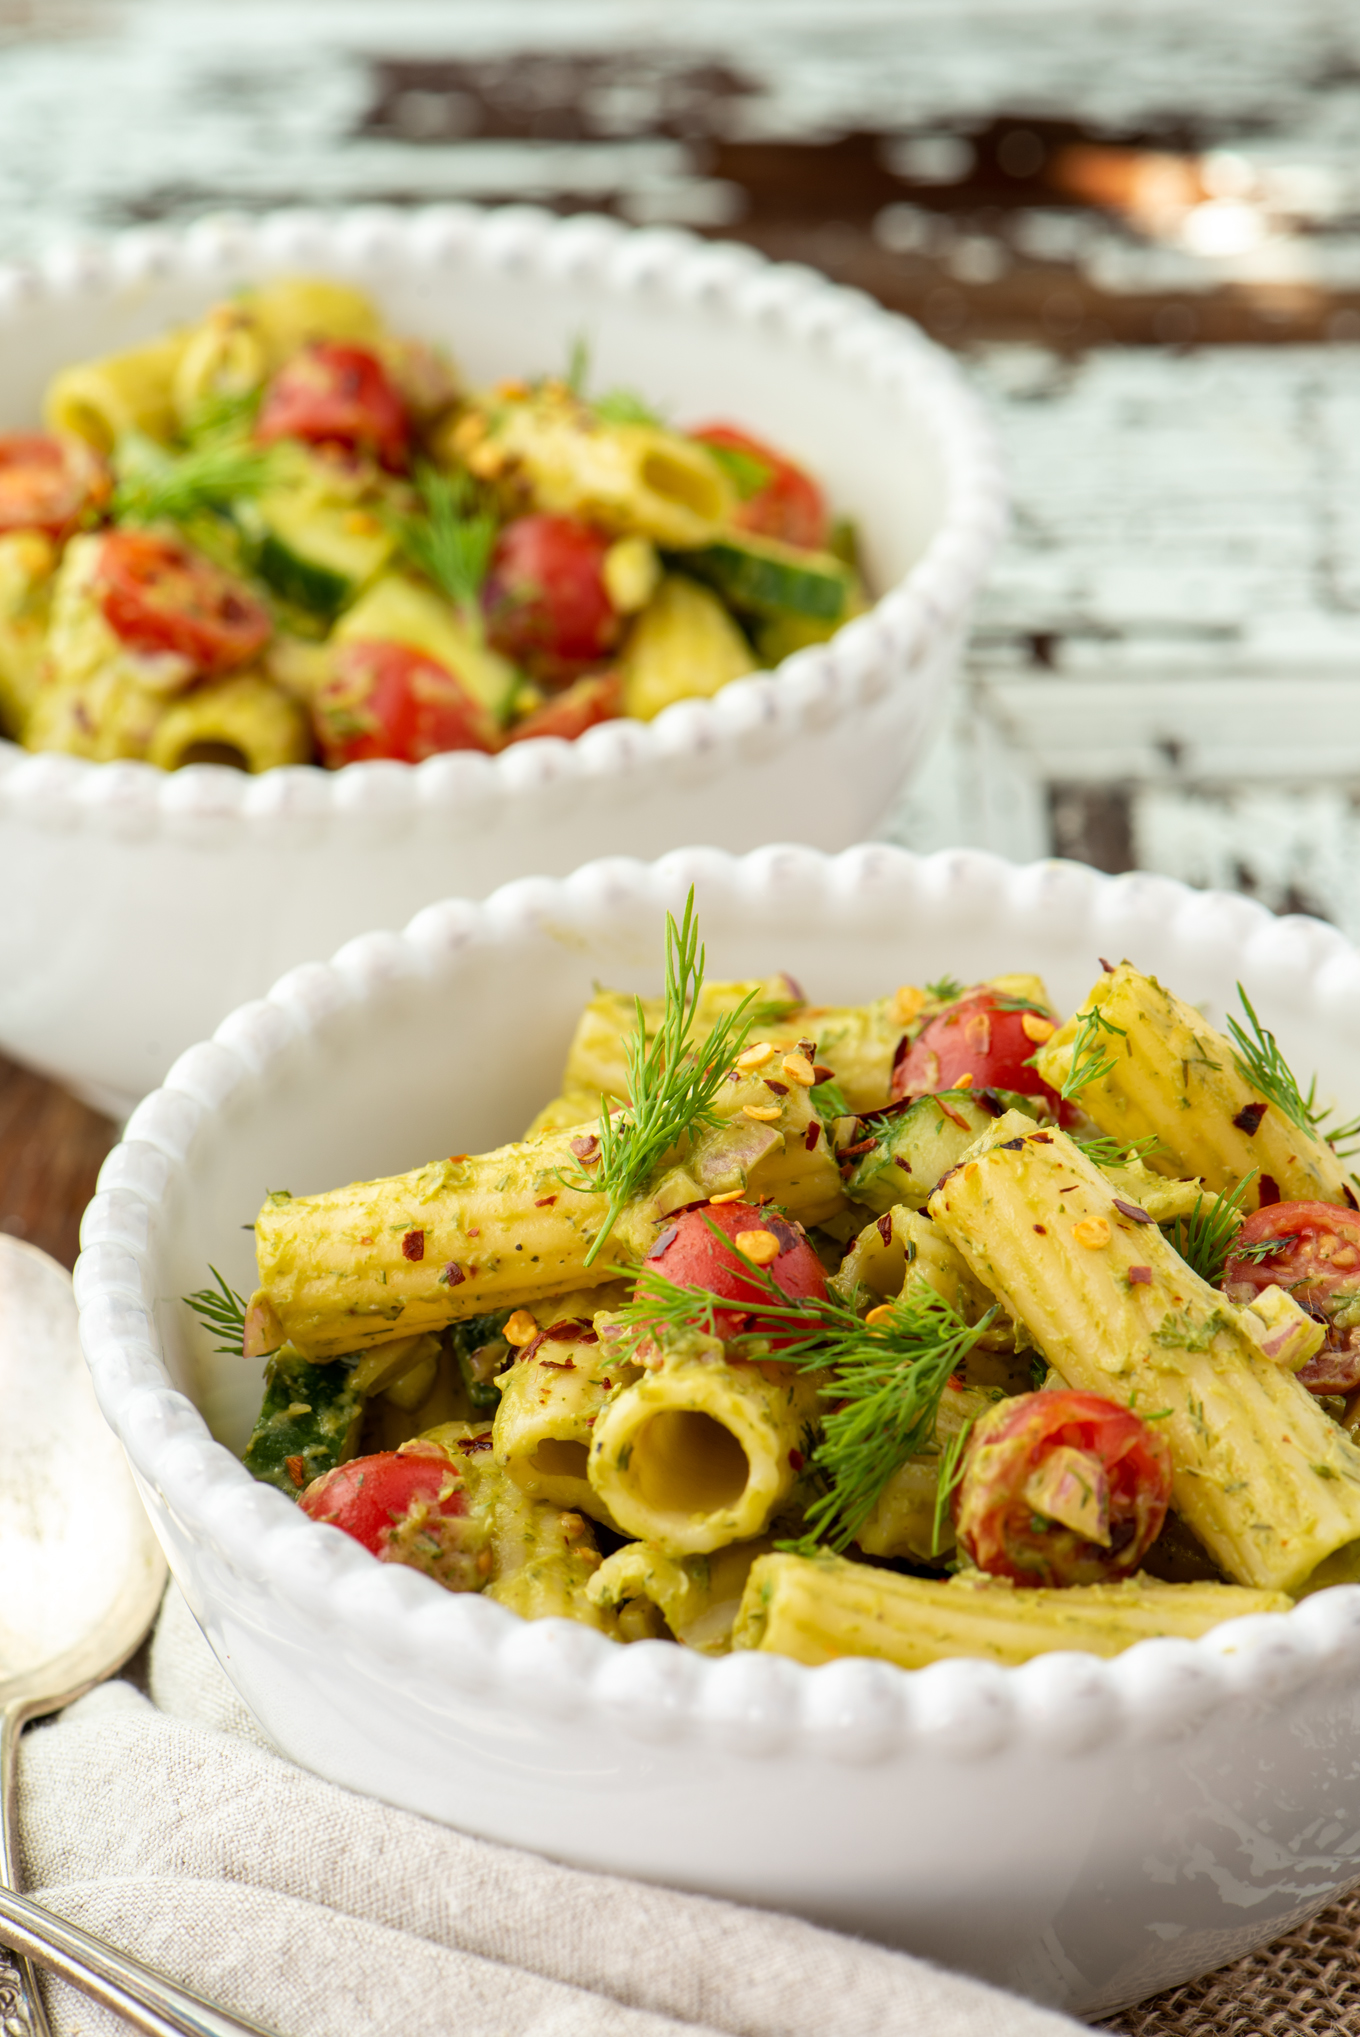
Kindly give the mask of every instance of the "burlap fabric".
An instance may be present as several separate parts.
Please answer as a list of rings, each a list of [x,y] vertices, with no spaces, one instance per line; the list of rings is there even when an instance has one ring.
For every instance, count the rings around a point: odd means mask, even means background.
[[[781,1917],[564,1867],[474,1839],[330,1785],[286,1762],[265,1745],[172,1589],[151,1647],[146,1693],[123,1678],[23,1736],[19,1778],[24,1886],[54,1909],[289,2037],[666,2037],[1040,2037],[1078,2037],[1081,2025],[911,1958]],[[126,2026],[58,1983],[50,1995],[56,2037],[112,2037]]]
[[[1124,2037],[1351,2037],[1360,2031],[1360,1893],[1324,1911],[1309,1924],[1260,1951],[1199,1980],[1157,1996],[1100,2027]]]

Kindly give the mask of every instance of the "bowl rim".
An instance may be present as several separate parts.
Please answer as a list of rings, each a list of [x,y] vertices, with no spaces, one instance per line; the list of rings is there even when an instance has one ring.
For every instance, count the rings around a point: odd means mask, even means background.
[[[0,791],[19,801],[86,807],[113,799],[126,819],[182,823],[187,812],[227,824],[269,823],[282,805],[312,818],[478,802],[570,780],[596,791],[640,766],[688,767],[735,748],[745,757],[771,755],[804,727],[838,720],[890,683],[888,668],[920,667],[967,613],[1006,526],[1006,497],[997,443],[981,405],[950,356],[906,318],[802,265],[772,261],[749,247],[668,227],[633,227],[598,213],[558,216],[527,204],[490,207],[451,203],[407,208],[374,205],[328,210],[287,209],[246,216],[216,213],[177,226],[145,227],[53,247],[32,264],[0,265],[0,330],[20,324],[37,307],[101,298],[182,278],[230,287],[252,273],[311,267],[370,285],[392,267],[464,263],[596,285],[606,299],[651,294],[676,310],[718,304],[743,321],[779,333],[826,367],[873,380],[887,403],[915,416],[938,447],[946,494],[942,517],[920,559],[865,612],[827,643],[798,651],[771,670],[733,681],[712,699],[676,702],[649,723],[620,718],[575,740],[536,737],[497,753],[447,752],[416,765],[390,760],[352,763],[332,772],[318,765],[279,766],[254,776],[201,763],[171,773],[140,760],[98,762],[59,752],[30,752],[0,736]]]
[[[1360,1667],[1360,1585],[1333,1586],[1284,1612],[1239,1617],[1197,1640],[1146,1639],[1112,1659],[1056,1652],[1015,1668],[962,1658],[911,1671],[861,1657],[815,1667],[753,1651],[710,1660],[661,1641],[622,1645],[564,1619],[530,1623],[477,1595],[454,1595],[405,1567],[380,1564],[343,1533],[309,1521],[282,1493],[256,1482],[168,1378],[156,1325],[155,1209],[192,1190],[192,1148],[201,1130],[237,1107],[280,1057],[414,984],[456,984],[467,957],[538,933],[544,922],[586,935],[605,926],[623,902],[658,910],[681,902],[690,884],[749,913],[795,892],[807,912],[841,913],[856,896],[926,911],[995,909],[1085,916],[1136,909],[1158,919],[1185,914],[1198,939],[1212,925],[1256,966],[1288,967],[1324,1018],[1360,1007],[1360,953],[1333,928],[1298,916],[1278,919],[1256,903],[1138,873],[1115,878],[1062,860],[1020,866],[974,849],[921,855],[880,843],[832,854],[778,845],[741,857],[710,849],[682,849],[651,863],[617,858],[586,865],[567,878],[518,880],[479,903],[455,898],[421,910],[402,933],[369,933],[345,944],[329,964],[305,964],[223,1021],[211,1039],[188,1050],[131,1116],[86,1212],[74,1280],[83,1346],[100,1401],[143,1484],[187,1536],[320,1631],[343,1631],[349,1646],[442,1682],[520,1703],[545,1686],[564,1714],[602,1707],[621,1730],[645,1736],[698,1736],[716,1718],[739,1719],[742,1747],[753,1757],[799,1747],[855,1762],[879,1761],[927,1747],[960,1759],[991,1757],[1008,1746],[1070,1753],[1192,1730],[1229,1702],[1278,1708],[1306,1685]]]

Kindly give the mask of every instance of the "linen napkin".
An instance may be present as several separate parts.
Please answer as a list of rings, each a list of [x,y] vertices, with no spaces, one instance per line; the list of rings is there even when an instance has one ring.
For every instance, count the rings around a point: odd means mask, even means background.
[[[1082,2025],[916,1959],[778,1915],[567,1867],[460,1833],[329,1784],[281,1758],[254,1725],[172,1584],[149,1651],[148,1696],[127,1679],[104,1685],[21,1740],[19,1791],[23,1888],[54,1910],[287,2037],[794,2037],[1071,2037]],[[128,2026],[72,1988],[45,1983],[55,2037],[110,2037]]]

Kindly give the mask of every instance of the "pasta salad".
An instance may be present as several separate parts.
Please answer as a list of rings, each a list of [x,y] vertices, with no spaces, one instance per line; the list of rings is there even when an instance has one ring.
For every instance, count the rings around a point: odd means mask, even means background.
[[[247,1302],[220,1278],[188,1303],[266,1372],[246,1466],[385,1561],[413,1565],[450,1590],[482,1592],[525,1617],[567,1616],[624,1642],[653,1637],[713,1653],[756,1647],[814,1664],[858,1654],[912,1668],[954,1655],[1014,1664],[1055,1648],[1112,1655],[1146,1635],[1195,1635],[1360,1572],[1360,1217],[1341,1128],[1300,1087],[1246,997],[1225,1033],[1132,963],[1106,964],[1077,1012],[1062,1022],[1036,976],[902,986],[863,1006],[815,1007],[791,979],[706,983],[691,899],[679,925],[668,917],[666,993],[648,1001],[599,989],[581,1013],[557,1095],[512,1145],[309,1196],[271,1191],[254,1224],[260,1286]]]
[[[832,519],[821,485],[792,458],[728,423],[672,430],[629,390],[590,392],[583,348],[565,374],[471,390],[441,349],[390,332],[367,297],[334,281],[289,278],[244,291],[188,326],[133,350],[64,368],[48,386],[44,431],[0,435],[0,731],[30,748],[175,767],[211,761],[254,772],[298,763],[422,759],[460,748],[489,753],[534,736],[570,739],[619,715],[648,721],[676,700],[702,696],[829,635],[866,604],[850,524]]]

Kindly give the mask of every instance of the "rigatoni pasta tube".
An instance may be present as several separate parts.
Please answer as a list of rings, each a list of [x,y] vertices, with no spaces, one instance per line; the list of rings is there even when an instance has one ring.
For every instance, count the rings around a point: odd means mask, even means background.
[[[48,385],[42,410],[49,429],[82,439],[101,453],[108,453],[119,438],[134,431],[160,441],[170,441],[179,426],[173,402],[174,379],[188,336],[182,330],[139,347],[62,369]]]
[[[931,1214],[985,1284],[1017,1318],[1069,1386],[1105,1395],[1157,1420],[1173,1454],[1173,1505],[1224,1572],[1248,1585],[1286,1591],[1295,1587],[1332,1551],[1360,1536],[1360,1452],[1287,1368],[1317,1349],[1320,1328],[1277,1289],[1265,1310],[1237,1309],[1191,1270],[1136,1205],[1124,1203],[1069,1138],[1057,1129],[1038,1130],[1017,1112],[996,1127],[1002,1143],[976,1152],[941,1183],[930,1203]]]
[[[588,1467],[593,1428],[613,1388],[637,1378],[637,1367],[620,1365],[587,1321],[567,1326],[559,1322],[538,1333],[499,1377],[501,1400],[492,1426],[496,1463],[529,1495],[583,1511],[612,1525],[607,1508],[589,1482]]]
[[[1189,1005],[1125,962],[1094,985],[1082,1007],[1034,1056],[1042,1077],[1060,1092],[1071,1076],[1083,1020],[1095,1012],[1102,1023],[1085,1025],[1083,1061],[1113,1063],[1105,1074],[1080,1086],[1075,1098],[1103,1132],[1129,1144],[1152,1135],[1159,1141],[1148,1157],[1149,1166],[1170,1176],[1199,1176],[1214,1191],[1230,1191],[1255,1171],[1243,1205],[1248,1210],[1276,1201],[1319,1200],[1337,1204],[1347,1201],[1344,1171],[1332,1148],[1255,1091],[1238,1068],[1232,1044]]]
[[[818,1222],[844,1205],[838,1170],[800,1088],[777,1100],[764,1083],[723,1084],[714,1107],[722,1120],[655,1176],[648,1191],[627,1206],[590,1267],[585,1262],[606,1214],[606,1196],[575,1186],[594,1164],[594,1133],[567,1130],[484,1154],[439,1160],[408,1174],[302,1197],[272,1195],[256,1217],[255,1236],[260,1283],[285,1334],[310,1358],[326,1358],[502,1307],[528,1305],[569,1288],[596,1285],[632,1271],[651,1247],[657,1219],[680,1205],[732,1188],[772,1197],[802,1222]]]
[[[258,673],[238,673],[219,681],[194,687],[171,703],[159,717],[146,749],[149,763],[172,771],[190,763],[221,763],[253,774],[278,767],[307,763],[313,754],[310,723],[300,706]]]
[[[590,1482],[622,1530],[677,1556],[710,1552],[728,1543],[761,1535],[793,1490],[803,1462],[808,1428],[819,1419],[818,1375],[772,1364],[728,1364],[719,1340],[696,1333],[666,1353],[661,1364],[613,1397],[595,1425],[589,1464]]]
[[[693,1035],[701,1039],[720,1015],[733,1010],[749,995],[754,997],[756,1014],[752,1045],[769,1045],[773,1051],[763,1072],[778,1075],[780,1060],[806,1039],[815,1043],[817,1062],[830,1067],[851,1112],[881,1108],[889,1101],[892,1062],[903,1024],[894,1014],[894,998],[886,997],[861,1006],[829,1007],[806,1004],[786,977],[705,983],[695,1013]],[[585,1005],[573,1036],[562,1082],[563,1094],[606,1095],[623,1100],[627,1094],[625,1043],[635,1027],[636,1000],[619,992],[600,990]],[[660,1028],[664,1015],[663,999],[641,999],[649,1039]]]
[[[912,1670],[946,1658],[969,1657],[1015,1666],[1046,1652],[1075,1650],[1110,1658],[1140,1640],[1157,1636],[1199,1637],[1225,1621],[1261,1612],[1288,1611],[1291,1601],[1281,1593],[1217,1584],[1162,1584],[1140,1576],[1123,1583],[1052,1589],[1022,1589],[973,1573],[941,1581],[899,1575],[828,1555],[810,1558],[775,1553],[760,1558],[751,1570],[733,1638],[733,1648],[772,1651],[813,1666],[848,1656],[870,1656]]]
[[[620,1609],[643,1600],[655,1608],[676,1639],[699,1652],[713,1655],[726,1654],[752,1564],[771,1547],[767,1538],[731,1544],[707,1554],[673,1557],[647,1542],[633,1542],[606,1558],[585,1587],[592,1604]]]

